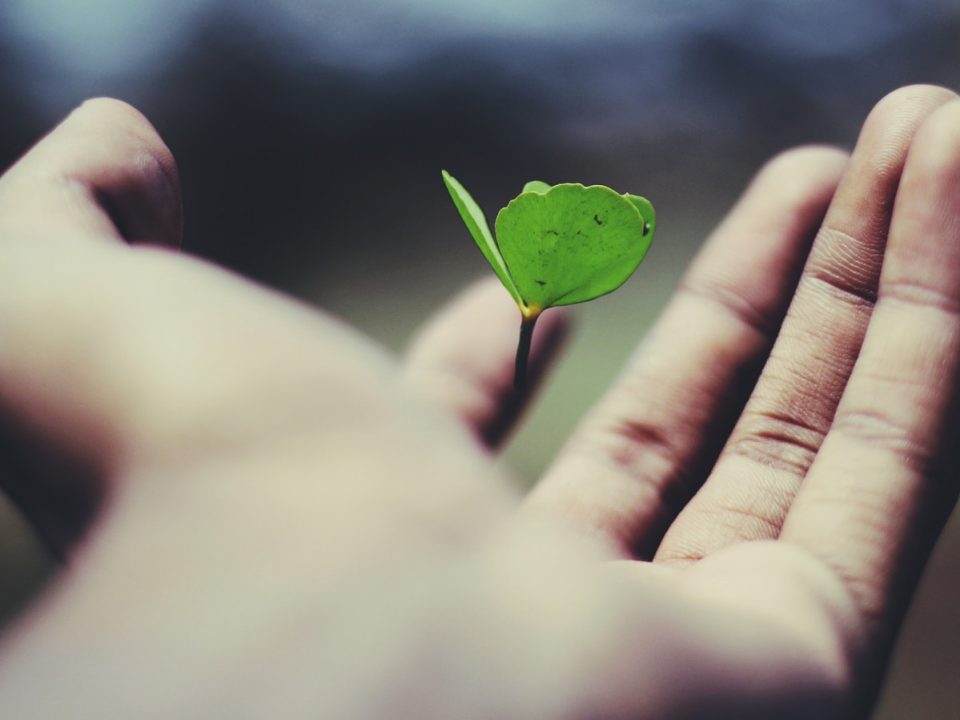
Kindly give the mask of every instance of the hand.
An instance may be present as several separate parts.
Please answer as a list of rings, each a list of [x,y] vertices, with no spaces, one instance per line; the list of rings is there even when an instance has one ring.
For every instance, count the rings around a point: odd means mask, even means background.
[[[684,718],[815,718],[863,714],[872,702],[905,602],[957,491],[950,443],[960,344],[956,307],[960,285],[960,197],[960,104],[945,90],[911,87],[886,98],[872,113],[851,159],[824,148],[794,151],[770,163],[704,249],[670,306],[621,379],[585,422],[532,496],[521,503],[494,467],[487,449],[505,435],[523,400],[509,390],[516,312],[500,290],[485,283],[443,312],[419,337],[403,367],[332,319],[199,261],[156,247],[179,242],[179,198],[173,160],[146,120],[118,102],[96,100],[77,111],[0,180],[0,395],[21,471],[5,487],[67,563],[54,588],[8,632],[0,654],[0,707],[5,717]],[[546,315],[532,365],[541,372],[563,332],[562,315]]]

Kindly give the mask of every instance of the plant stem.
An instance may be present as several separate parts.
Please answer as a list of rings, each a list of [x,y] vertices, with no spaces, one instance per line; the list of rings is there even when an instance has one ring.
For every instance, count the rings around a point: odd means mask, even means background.
[[[526,384],[527,367],[534,327],[540,314],[533,314],[531,315],[523,315],[521,323],[515,365],[514,386],[515,390],[523,390]]]

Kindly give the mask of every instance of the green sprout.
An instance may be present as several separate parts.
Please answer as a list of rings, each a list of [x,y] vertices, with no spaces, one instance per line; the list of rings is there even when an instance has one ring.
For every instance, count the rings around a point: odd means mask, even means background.
[[[442,177],[460,215],[480,250],[520,309],[521,325],[515,366],[514,387],[520,390],[525,384],[526,368],[534,326],[541,313],[550,307],[586,302],[609,293],[621,286],[639,266],[651,243],[656,225],[654,208],[646,198],[629,194],[620,194],[605,186],[574,184],[549,185],[541,181],[528,182],[521,193],[497,214],[495,225],[496,236],[491,233],[482,210],[459,182],[444,170]]]

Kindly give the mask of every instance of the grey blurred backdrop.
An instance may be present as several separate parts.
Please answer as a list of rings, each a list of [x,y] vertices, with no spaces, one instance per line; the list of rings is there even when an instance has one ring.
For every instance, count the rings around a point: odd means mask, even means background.
[[[457,289],[487,270],[439,182],[441,166],[457,175],[491,214],[530,180],[598,182],[649,196],[658,208],[659,234],[645,263],[622,291],[576,310],[577,335],[552,382],[505,455],[519,484],[532,482],[579,417],[606,386],[658,311],[696,248],[764,158],[790,146],[811,141],[851,146],[864,115],[883,94],[905,83],[932,82],[960,88],[960,0],[354,0],[350,3],[306,0],[3,0],[0,4],[0,165],[5,167],[74,106],[88,96],[113,95],[134,103],[151,118],[180,161],[185,201],[185,248],[320,305],[400,352],[416,326]],[[877,718],[960,718],[960,529],[955,521],[938,547],[904,634]],[[50,576],[50,563],[13,511],[4,505],[0,522],[0,614],[11,618]]]

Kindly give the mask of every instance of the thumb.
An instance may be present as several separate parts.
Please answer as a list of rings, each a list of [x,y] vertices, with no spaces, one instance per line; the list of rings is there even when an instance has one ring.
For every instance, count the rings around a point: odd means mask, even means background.
[[[177,246],[180,241],[182,220],[179,181],[173,156],[150,123],[137,110],[118,100],[100,98],[85,102],[36,145],[0,179],[0,232],[6,237],[66,236],[107,237],[129,241]]]

